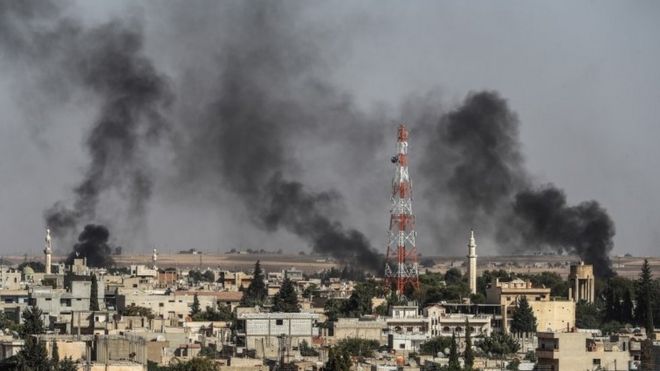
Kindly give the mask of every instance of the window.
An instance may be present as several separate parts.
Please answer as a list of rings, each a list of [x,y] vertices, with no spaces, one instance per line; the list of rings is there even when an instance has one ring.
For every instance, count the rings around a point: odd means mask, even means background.
[[[400,343],[399,345],[399,349],[405,349],[405,343]]]
[[[281,319],[276,319],[276,325],[281,326],[279,325],[283,325],[283,320]]]
[[[593,365],[598,366],[600,366],[601,362],[600,359],[593,359]]]

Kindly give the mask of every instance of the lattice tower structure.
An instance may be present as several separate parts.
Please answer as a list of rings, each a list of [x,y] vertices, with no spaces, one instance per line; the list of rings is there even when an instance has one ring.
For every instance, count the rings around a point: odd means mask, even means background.
[[[406,125],[400,125],[397,132],[397,142],[396,146],[397,152],[391,160],[395,165],[395,173],[392,184],[391,206],[385,272],[385,283],[387,288],[396,292],[400,296],[404,294],[407,286],[417,289],[419,285],[419,277],[417,257],[415,223],[415,217],[412,206],[412,183],[409,175],[408,164],[408,143],[409,133]]]

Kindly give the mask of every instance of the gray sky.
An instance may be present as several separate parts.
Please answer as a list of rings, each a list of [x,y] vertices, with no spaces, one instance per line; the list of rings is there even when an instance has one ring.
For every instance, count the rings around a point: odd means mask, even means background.
[[[320,2],[303,13],[306,22],[315,23],[316,31],[324,34],[318,47],[332,66],[330,78],[338,88],[351,95],[365,113],[384,108],[396,118],[401,102],[411,95],[439,91],[443,106],[450,107],[472,90],[498,90],[520,117],[522,141],[528,168],[540,183],[551,182],[565,189],[570,202],[597,199],[609,212],[616,223],[615,254],[655,255],[660,241],[660,232],[656,226],[660,216],[660,175],[656,169],[660,123],[660,3],[652,1],[626,2],[434,2]],[[76,93],[60,102],[44,101],[34,92],[37,72],[13,66],[0,76],[0,214],[1,254],[37,252],[42,248],[43,210],[57,200],[68,198],[87,160],[81,145],[87,124],[95,115],[95,99]],[[223,208],[212,207],[193,196],[180,200],[158,184],[150,210],[148,236],[131,248],[138,250],[158,246],[167,250],[197,247],[210,250],[237,247],[249,239],[249,247],[305,249],[304,243],[284,233],[270,234],[247,227],[230,194],[223,197]],[[91,25],[119,15],[138,14],[145,22],[147,52],[178,88],[182,71],[195,66],[199,55],[215,58],[215,53],[200,51],[213,46],[215,32],[194,23],[194,10],[161,8],[162,3],[136,4],[80,1],[72,9]],[[369,182],[343,177],[341,164],[322,161],[344,150],[340,145],[323,147],[319,151],[301,146],[300,166],[309,182],[342,190],[347,202],[347,222],[364,231],[377,248],[385,243],[391,167],[386,157],[394,148],[394,121],[375,128],[387,134],[386,148],[369,162]],[[463,250],[462,246],[432,247],[421,229],[418,241],[421,252],[431,255],[452,254]],[[180,13],[188,22],[172,26],[172,14]],[[167,153],[156,153],[155,164],[167,164]],[[485,254],[495,254],[495,249],[486,242],[479,246]],[[424,174],[412,173],[416,184],[423,183]],[[414,136],[411,143],[411,161],[415,160]],[[189,41],[179,35],[202,35]],[[117,235],[116,243],[127,244]]]

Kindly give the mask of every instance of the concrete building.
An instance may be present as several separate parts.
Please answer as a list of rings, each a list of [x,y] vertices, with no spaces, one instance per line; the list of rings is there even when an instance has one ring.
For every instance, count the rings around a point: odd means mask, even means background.
[[[52,329],[57,323],[70,323],[72,312],[89,311],[90,307],[91,281],[71,281],[71,291],[66,291],[63,289],[54,289],[49,286],[33,286],[30,290],[30,302],[40,308],[43,312],[43,316],[44,324]],[[103,310],[105,306],[103,298],[105,293],[103,284],[99,284],[98,289],[99,309]]]
[[[283,270],[283,276],[294,282],[302,281],[304,279],[302,271],[293,267],[288,269]]]
[[[410,306],[392,306],[390,309],[390,317],[386,319],[389,333],[388,338],[388,347],[393,350],[399,352],[408,352],[417,351],[420,345],[429,338],[428,331],[428,323],[426,318],[419,315],[418,309],[416,305]]]
[[[319,317],[318,315],[309,313],[246,313],[239,315],[237,322],[237,347],[256,351],[256,357],[276,357],[281,346],[285,346],[292,351],[297,349],[303,340],[312,345],[312,338],[318,334],[315,324]],[[281,341],[285,342],[283,345]]]
[[[535,352],[538,360],[537,371],[563,371],[604,370],[629,370],[632,360],[629,350],[629,344],[624,341],[610,341],[606,339],[593,338],[590,334],[576,332],[564,333],[538,332],[538,347]]]
[[[474,235],[474,231],[471,231],[468,245],[468,253],[467,257],[468,259],[468,279],[469,287],[471,294],[477,294],[477,262],[476,247],[477,247]]]
[[[335,322],[333,324],[331,342],[335,343],[341,340],[352,338],[364,339],[377,341],[382,345],[388,341],[388,324],[384,318],[367,317],[365,318],[340,318]]]
[[[570,266],[570,272],[568,277],[569,281],[569,298],[575,302],[582,300],[593,304],[595,298],[594,294],[595,286],[595,279],[592,265],[586,265],[581,261],[579,264]]]
[[[494,283],[489,284],[486,290],[486,302],[490,304],[498,304],[502,306],[502,326],[505,332],[508,332],[511,319],[520,298],[524,296],[527,299],[537,318],[537,331],[546,331],[550,329],[553,331],[566,331],[574,328],[575,318],[575,304],[571,304],[566,301],[551,301],[550,293],[552,289],[543,287],[539,288],[533,287],[531,281],[525,281],[518,278],[508,282],[502,282],[496,279]]]
[[[184,321],[183,320],[190,315],[191,309],[194,299],[195,292],[189,291],[179,291],[169,294],[163,294],[134,289],[118,290],[117,301],[117,309],[121,312],[124,308],[132,305],[149,308],[158,318]],[[216,304],[217,300],[215,295],[205,295],[205,292],[197,292],[201,310],[208,306],[213,308]]]
[[[502,282],[497,278],[494,283],[489,284],[486,290],[486,303],[491,304],[497,304],[505,306],[515,305],[521,296],[525,296],[528,301],[550,301],[551,288],[537,288],[533,287],[531,281],[527,281],[517,278],[508,282]]]
[[[491,326],[493,315],[483,314],[448,313],[446,308],[438,304],[425,307],[423,313],[428,322],[429,337],[446,336],[451,336],[455,333],[458,338],[465,337],[465,328],[467,322],[471,329],[471,334],[473,337],[486,336],[490,336],[493,330]]]
[[[28,290],[0,290],[0,311],[6,316],[17,323],[22,323],[22,318],[21,313],[27,308],[29,301],[29,294]]]
[[[0,289],[7,290],[17,290],[24,289],[25,287],[22,281],[22,272],[16,269],[8,267],[2,266],[0,269]]]
[[[0,335],[0,360],[6,359],[16,355],[21,351],[24,345],[24,340],[16,338],[10,335]]]
[[[537,320],[537,331],[550,332],[567,332],[575,330],[576,307],[576,303],[569,300],[562,300],[560,301],[530,301],[529,303]]]

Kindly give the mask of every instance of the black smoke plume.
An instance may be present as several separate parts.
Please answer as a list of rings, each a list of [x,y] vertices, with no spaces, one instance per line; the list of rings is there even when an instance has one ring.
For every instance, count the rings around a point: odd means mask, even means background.
[[[214,99],[195,123],[183,129],[191,138],[189,144],[179,150],[183,180],[188,183],[192,179],[202,180],[211,175],[220,177],[215,180],[237,195],[249,211],[252,222],[258,227],[271,231],[281,228],[298,236],[311,245],[314,251],[331,256],[345,263],[355,264],[376,271],[381,271],[380,259],[365,236],[357,230],[343,226],[336,212],[341,202],[341,195],[335,191],[315,191],[297,177],[298,165],[290,151],[296,140],[312,132],[332,140],[332,132],[355,132],[369,127],[368,119],[356,112],[351,102],[326,81],[316,46],[305,38],[306,34],[295,30],[296,8],[277,3],[263,2],[233,9],[232,18],[237,22],[227,31],[230,36],[219,52],[222,56],[217,66],[220,74],[212,93]]]
[[[73,250],[69,255],[65,264],[72,265],[75,258],[85,258],[88,266],[93,267],[101,267],[106,268],[114,266],[114,261],[112,257],[112,248],[108,245],[109,233],[108,229],[101,225],[88,224],[84,228],[78,238],[78,243],[75,244]]]
[[[144,216],[152,188],[151,174],[143,158],[148,144],[156,140],[168,125],[160,112],[169,104],[171,94],[167,81],[154,67],[152,62],[144,55],[142,31],[138,23],[117,20],[89,29],[76,20],[63,16],[57,2],[29,1],[3,1],[0,5],[0,37],[12,57],[23,60],[43,71],[51,71],[54,78],[60,79],[63,91],[69,83],[101,100],[99,111],[86,134],[85,144],[90,160],[81,180],[73,190],[74,200],[70,207],[60,200],[44,212],[46,222],[57,236],[62,237],[73,232],[84,222],[96,219],[99,202],[104,193],[115,191],[128,205],[129,224],[136,229],[144,227]]]
[[[494,92],[471,93],[460,106],[443,116],[437,125],[433,127],[427,150],[428,155],[422,165],[422,172],[438,186],[426,190],[426,196],[441,208],[448,208],[446,216],[439,226],[438,236],[451,236],[453,231],[474,227],[482,234],[495,236],[502,249],[511,252],[532,252],[549,248],[559,253],[565,252],[579,255],[586,263],[593,264],[597,275],[608,276],[612,274],[609,253],[613,246],[614,225],[607,213],[596,201],[584,202],[576,206],[568,205],[563,191],[551,185],[536,188],[532,186],[532,178],[525,167],[519,137],[519,122],[516,114],[509,109],[507,102]]]
[[[269,182],[266,188],[268,204],[264,205],[260,218],[268,229],[273,230],[280,226],[312,243],[313,248],[318,252],[329,254],[345,263],[358,262],[360,266],[364,267],[374,272],[380,271],[384,265],[383,257],[370,248],[370,243],[362,233],[352,229],[346,230],[341,223],[327,217],[327,204],[334,202],[335,195],[327,192],[315,194],[306,192],[302,184],[298,182],[286,181],[276,174]]]

